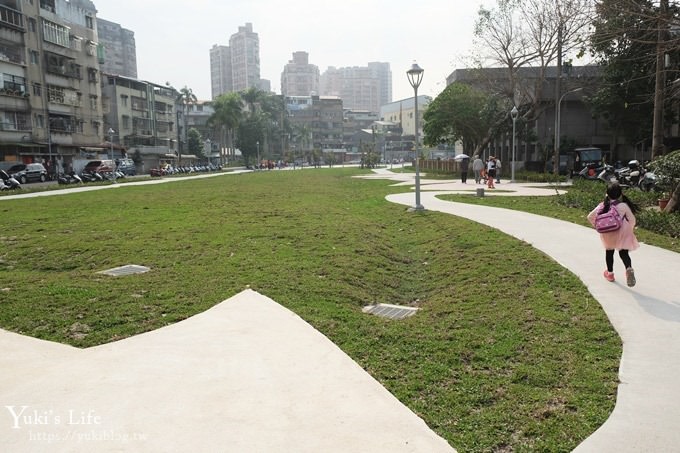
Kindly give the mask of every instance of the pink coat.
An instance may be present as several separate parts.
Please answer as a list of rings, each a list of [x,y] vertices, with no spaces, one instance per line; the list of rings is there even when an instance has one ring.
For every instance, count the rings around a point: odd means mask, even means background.
[[[631,251],[639,248],[639,243],[635,236],[634,231],[636,220],[634,215],[629,206],[624,202],[619,202],[615,207],[624,220],[620,229],[616,231],[605,233],[600,233],[600,237],[604,248],[609,250],[614,249],[619,250],[623,249]],[[589,213],[587,217],[590,223],[594,226],[596,216],[603,207],[604,203],[602,202],[594,209]]]

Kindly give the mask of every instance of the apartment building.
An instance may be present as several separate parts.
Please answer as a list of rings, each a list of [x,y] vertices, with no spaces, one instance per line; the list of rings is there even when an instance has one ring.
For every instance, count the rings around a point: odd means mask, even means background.
[[[293,52],[293,59],[288,62],[284,67],[281,77],[281,92],[283,96],[310,96],[319,94],[319,81],[320,75],[318,66],[309,63],[309,54],[303,51]]]
[[[0,161],[44,162],[51,172],[64,170],[75,157],[105,148],[101,101],[101,75],[99,69],[99,53],[96,25],[96,8],[90,0],[44,0],[36,1],[2,0],[0,4],[0,72],[2,76],[0,90]]]
[[[381,120],[397,125],[401,130],[404,137],[408,137],[412,140],[415,135],[415,109],[416,101],[413,97],[392,102],[381,107],[380,112],[380,116]],[[432,98],[425,95],[419,95],[417,99],[418,105],[418,118],[419,142],[422,142],[423,132],[423,115]]]
[[[116,149],[126,149],[127,156],[143,161],[145,169],[155,167],[164,162],[176,163],[181,158],[178,145],[181,130],[178,126],[183,120],[181,111],[176,103],[179,93],[174,88],[119,75],[104,74],[103,98],[105,135],[112,129],[111,139]]]
[[[325,97],[314,95],[312,96],[294,96],[285,98],[286,108],[293,133],[293,142],[298,151],[320,150],[326,152],[343,149],[343,101],[337,97]],[[302,138],[301,131],[311,134]]]
[[[392,97],[392,84],[391,73],[388,63],[373,62],[364,67],[346,67],[342,68],[330,67],[320,76],[320,95],[325,96],[336,96],[341,98],[345,108],[355,110],[367,110],[378,114],[381,106],[390,102]]]
[[[213,99],[224,93],[244,91],[252,87],[268,91],[269,85],[268,81],[260,79],[259,35],[253,31],[252,23],[247,23],[243,26],[240,26],[237,33],[230,36],[229,46],[213,45],[210,51],[210,64],[212,95]]]
[[[100,67],[100,71],[110,74],[117,74],[129,77],[136,78],[137,74],[136,43],[133,31],[123,28],[120,24],[97,18],[97,31],[99,43],[104,49],[104,57],[103,62]]]

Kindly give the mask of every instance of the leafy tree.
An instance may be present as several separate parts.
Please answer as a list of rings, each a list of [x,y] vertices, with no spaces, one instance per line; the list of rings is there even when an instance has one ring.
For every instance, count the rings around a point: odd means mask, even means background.
[[[195,128],[189,128],[187,135],[187,145],[189,152],[201,158],[205,158],[203,142],[200,131]]]
[[[653,127],[653,121],[657,102],[662,102],[658,106],[665,119],[666,127],[675,120],[671,107],[674,81],[678,76],[678,55],[680,51],[680,40],[669,38],[667,32],[671,21],[678,22],[678,5],[662,9],[659,3],[646,0],[600,0],[596,7],[597,14],[593,22],[593,32],[589,40],[589,49],[603,69],[603,82],[591,100],[594,113],[607,119],[614,130],[625,137],[631,143],[637,143],[655,134],[655,142],[663,141],[662,127]],[[661,49],[668,57],[669,68],[664,67],[661,74],[667,75],[665,89],[657,86],[657,65],[666,63],[659,53]]]
[[[494,128],[498,128],[497,124],[505,119],[508,110],[507,99],[501,99],[483,92],[463,83],[455,82],[447,87],[428,107],[424,115],[425,144],[434,146],[440,143],[462,141],[465,151],[475,154],[480,153],[489,142]]]
[[[257,144],[259,141],[261,147],[263,143],[263,129],[262,118],[259,116],[249,116],[239,123],[237,140],[237,144],[243,155],[246,164],[250,163],[250,159],[256,156],[258,148]]]
[[[251,123],[246,129],[249,133],[253,133],[253,126],[256,124],[261,128],[257,139],[260,143],[260,150],[271,155],[271,145],[281,141],[283,134],[286,133],[287,125],[284,114],[285,108],[282,97],[264,92],[256,88],[252,87],[247,90],[240,93],[240,95],[247,108],[247,121]],[[249,140],[243,140],[244,143]]]

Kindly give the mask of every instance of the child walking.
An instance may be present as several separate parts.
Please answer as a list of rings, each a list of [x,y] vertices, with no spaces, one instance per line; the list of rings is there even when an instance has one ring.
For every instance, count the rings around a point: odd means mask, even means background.
[[[622,226],[618,230],[599,234],[605,250],[606,269],[603,274],[605,279],[611,282],[615,281],[613,268],[614,262],[614,253],[617,249],[626,270],[626,282],[629,287],[633,287],[636,283],[635,276],[629,252],[640,247],[634,233],[634,228],[636,223],[635,214],[637,206],[628,199],[623,193],[620,185],[615,182],[608,185],[605,198],[597,207],[590,212],[587,217],[590,223],[594,226],[597,215],[610,209],[616,209],[623,220]]]

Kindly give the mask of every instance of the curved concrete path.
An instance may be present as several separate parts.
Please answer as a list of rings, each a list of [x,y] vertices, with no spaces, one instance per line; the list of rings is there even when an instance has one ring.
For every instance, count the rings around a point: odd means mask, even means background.
[[[680,254],[644,244],[631,255],[637,278],[637,285],[631,289],[626,286],[623,266],[616,255],[615,272],[619,280],[615,283],[608,283],[602,276],[604,265],[604,253],[598,236],[593,229],[546,217],[504,209],[443,201],[437,195],[473,189],[479,186],[450,181],[446,182],[424,179],[421,183],[421,203],[427,210],[460,216],[495,228],[526,242],[545,253],[579,277],[602,306],[623,341],[623,354],[619,370],[620,382],[615,409],[607,421],[575,450],[579,452],[663,452],[680,451]],[[547,189],[535,189],[536,184],[516,184],[503,182],[497,186],[498,190],[511,190],[513,193],[486,191],[486,195],[522,195],[551,194]],[[382,170],[371,177],[393,179],[399,184],[413,185],[413,179]],[[413,192],[388,196],[389,201],[413,207],[415,200]]]

